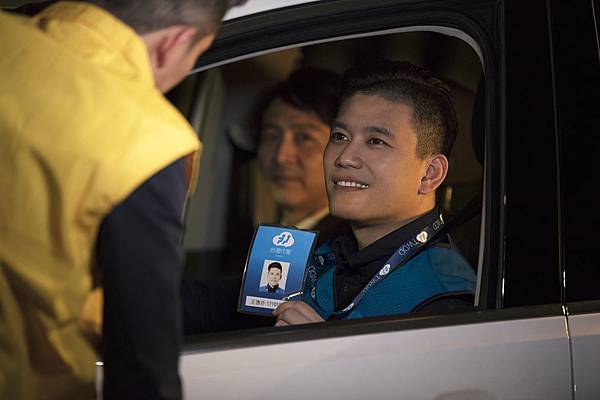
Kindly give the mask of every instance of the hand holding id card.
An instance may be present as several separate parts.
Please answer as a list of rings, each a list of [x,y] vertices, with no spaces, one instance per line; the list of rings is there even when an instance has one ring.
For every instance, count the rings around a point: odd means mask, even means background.
[[[309,262],[317,236],[317,232],[296,229],[289,227],[279,226],[259,225],[256,230],[250,251],[247,257],[239,301],[238,312],[271,316],[274,309],[292,294],[300,292],[303,288],[305,272]]]

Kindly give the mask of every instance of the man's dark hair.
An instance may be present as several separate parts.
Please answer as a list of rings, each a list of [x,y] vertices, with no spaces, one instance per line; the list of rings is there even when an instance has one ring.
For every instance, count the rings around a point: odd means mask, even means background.
[[[87,3],[91,3],[101,7],[115,16],[135,30],[139,35],[176,25],[185,25],[197,27],[200,35],[205,35],[216,31],[229,8],[244,4],[248,0],[70,0]],[[46,1],[27,4],[14,10],[20,14],[33,15],[59,1],[57,0]]]
[[[247,0],[126,0],[83,0],[87,2],[98,5],[111,13],[135,30],[139,35],[171,26],[179,25],[196,26],[203,35],[217,30],[225,14],[231,7],[243,4]]]
[[[270,264],[269,263],[268,270],[269,271],[273,268],[279,269],[282,273],[283,271],[282,265],[278,262],[274,262]]]
[[[38,2],[26,4],[21,6],[14,9],[8,9],[8,11],[17,13],[29,16],[32,16],[38,13],[47,7],[57,2],[59,0],[52,0],[50,1]]]
[[[292,106],[304,111],[316,114],[328,127],[333,121],[337,111],[337,99],[340,79],[339,75],[329,70],[311,67],[301,67],[295,71],[284,81],[277,84],[262,95],[253,114],[254,130],[258,135],[263,114],[270,104],[276,99],[280,99]]]
[[[457,120],[453,97],[448,86],[425,69],[410,63],[387,60],[378,61],[358,66],[347,71],[342,80],[341,86],[340,105],[346,100],[358,93],[380,96],[389,101],[406,104],[412,107],[412,113],[411,122],[417,136],[417,154],[421,159],[433,154],[439,153],[449,156],[457,134]]]
[[[197,27],[201,35],[215,32],[226,12],[232,7],[244,4],[248,0],[71,0],[94,4],[106,10],[135,30],[139,35],[172,26],[184,25]],[[54,0],[29,4],[14,10],[23,14],[32,15],[57,2],[59,0]]]

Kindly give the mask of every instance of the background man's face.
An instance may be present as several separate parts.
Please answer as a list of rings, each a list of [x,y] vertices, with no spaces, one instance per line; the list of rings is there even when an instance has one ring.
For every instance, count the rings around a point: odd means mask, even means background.
[[[323,175],[323,152],[328,139],[329,128],[317,115],[294,107],[276,97],[266,109],[261,122],[261,134],[257,157],[259,165],[269,182],[277,203],[284,208],[306,209],[307,216],[328,206]]]
[[[278,286],[280,281],[282,277],[282,271],[277,268],[271,268],[268,272],[268,282],[271,287],[275,287]]]
[[[411,123],[412,107],[401,103],[391,102],[377,95],[356,94],[344,102],[339,109],[324,156],[325,175],[331,213],[359,226],[405,220],[414,217],[418,206],[420,181],[426,170],[426,161],[419,158],[416,154],[417,137]]]

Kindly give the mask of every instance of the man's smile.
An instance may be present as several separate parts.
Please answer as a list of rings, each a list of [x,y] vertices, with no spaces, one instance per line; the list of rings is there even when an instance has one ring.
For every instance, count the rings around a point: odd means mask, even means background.
[[[359,190],[368,189],[369,185],[360,181],[347,177],[332,178],[336,190]]]

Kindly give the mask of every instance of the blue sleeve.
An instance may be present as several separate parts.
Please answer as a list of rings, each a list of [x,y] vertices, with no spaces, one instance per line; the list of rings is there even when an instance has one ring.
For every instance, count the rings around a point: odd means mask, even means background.
[[[103,396],[108,399],[181,399],[180,379],[177,371],[181,337],[181,325],[179,291],[183,265],[182,239],[184,230],[182,218],[187,194],[187,182],[183,158],[162,170],[145,182],[107,216],[101,226],[98,239],[98,256],[104,289],[103,340],[104,381]]]

